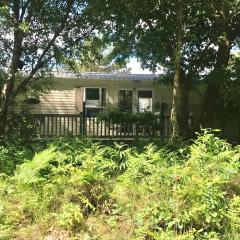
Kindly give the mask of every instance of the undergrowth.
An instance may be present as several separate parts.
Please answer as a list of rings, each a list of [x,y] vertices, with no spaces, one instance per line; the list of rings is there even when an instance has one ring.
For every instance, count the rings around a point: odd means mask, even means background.
[[[142,148],[116,143],[112,146],[102,145],[87,139],[60,139],[47,143],[43,143],[22,147],[16,144],[6,144],[0,148],[0,240],[15,239],[88,239],[119,240],[123,239],[148,240],[189,240],[193,239],[202,240],[236,240],[240,238],[240,146],[233,147],[210,132],[198,135],[198,139],[188,145],[175,147],[149,144]]]

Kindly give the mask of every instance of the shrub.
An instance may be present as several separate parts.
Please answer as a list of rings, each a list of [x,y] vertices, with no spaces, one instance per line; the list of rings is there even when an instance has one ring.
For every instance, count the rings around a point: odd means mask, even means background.
[[[240,217],[239,201],[240,191],[239,183],[240,167],[240,150],[239,146],[234,147],[216,136],[211,132],[206,132],[198,135],[198,139],[188,145],[170,146],[157,146],[153,144],[149,144],[142,148],[130,147],[124,144],[115,144],[111,146],[104,146],[86,139],[62,139],[51,142],[47,147],[19,165],[13,176],[1,175],[0,180],[0,227],[2,236],[6,239],[21,238],[22,231],[30,232],[34,225],[39,228],[44,225],[41,236],[45,236],[48,229],[57,229],[67,231],[67,235],[79,240],[85,235],[92,239],[119,239],[143,239],[214,240],[212,239],[233,240],[239,239],[240,229],[239,223]]]
[[[66,203],[68,204],[63,205],[60,212],[57,216],[58,223],[60,226],[65,228],[74,232],[79,232],[82,228],[84,224],[84,220],[83,215],[79,206],[75,204],[71,203]]]
[[[0,147],[0,173],[4,173],[9,174],[9,175],[13,173],[17,165],[23,163],[24,161],[25,160],[32,156],[33,156],[33,152],[29,149],[27,147],[20,145],[22,144],[17,142],[15,143],[10,143],[4,144],[1,146]]]
[[[103,112],[98,115],[98,120],[110,121],[113,123],[133,123],[141,125],[151,126],[156,128],[160,128],[159,116],[153,115],[155,114],[149,111],[141,112],[137,113],[123,112],[118,109],[112,108],[110,108]]]

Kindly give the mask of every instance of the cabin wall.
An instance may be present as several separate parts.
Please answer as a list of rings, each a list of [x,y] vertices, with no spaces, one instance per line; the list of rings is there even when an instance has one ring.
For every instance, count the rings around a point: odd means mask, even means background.
[[[165,86],[157,85],[155,88],[155,97],[154,101],[156,101],[161,104],[164,103],[166,104],[165,108],[165,112],[164,110],[166,116],[170,116],[171,112],[172,98],[172,87],[170,86]],[[155,111],[159,111],[159,109],[155,109]]]
[[[75,114],[76,110],[75,101],[75,96],[76,90],[74,89],[70,89],[72,90],[51,90],[49,94],[46,94],[40,97],[40,103],[32,106],[31,111],[33,113],[37,113],[42,114],[40,113],[61,114]]]
[[[107,88],[107,107],[117,107],[118,105],[118,89],[116,88],[113,87],[115,86],[111,86]]]
[[[189,97],[189,112],[192,113],[199,114],[201,110],[202,106],[202,103],[203,97],[199,91],[197,90],[192,90],[191,92],[190,90]]]
[[[72,79],[56,78],[54,89],[63,90],[74,90],[75,88],[76,93],[75,98],[75,102],[76,106],[75,107],[76,111],[74,112],[79,113],[82,109],[82,103],[81,99],[83,99],[83,93],[79,91],[81,88],[83,92],[84,87],[90,87],[105,88],[107,89],[106,100],[106,107],[118,107],[118,91],[121,89],[132,89],[135,93],[135,97],[138,90],[153,90],[153,95],[155,98],[155,88],[153,80],[126,80],[98,79],[78,79],[76,78]],[[133,100],[136,105],[137,101],[136,97]],[[137,111],[137,109],[135,105],[134,110]]]
[[[166,103],[165,114],[169,116],[171,112],[172,96],[172,87],[168,86],[156,85],[153,80],[122,80],[100,79],[80,79],[74,78],[70,79],[60,78],[56,78],[54,88],[50,93],[40,97],[40,103],[35,105],[31,106],[31,113],[39,113],[74,114],[78,114],[84,110],[82,105],[84,87],[99,87],[107,89],[106,100],[106,107],[118,107],[118,91],[121,89],[130,89],[134,91],[134,111],[137,111],[137,90],[152,90],[153,94],[153,104],[157,102],[159,107],[153,106],[154,111],[160,111],[159,105],[162,103]],[[197,113],[200,111],[200,95],[195,91],[191,91],[189,99],[190,106],[189,107],[190,112]]]

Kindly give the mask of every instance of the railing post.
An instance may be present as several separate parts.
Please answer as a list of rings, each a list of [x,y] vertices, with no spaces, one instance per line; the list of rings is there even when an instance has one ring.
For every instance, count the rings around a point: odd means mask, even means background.
[[[164,132],[165,128],[165,121],[164,120],[165,116],[164,118],[165,103],[162,102],[161,107],[160,122],[161,126],[160,130],[161,132],[160,133],[161,139],[163,139],[165,135],[165,130]]]
[[[140,132],[138,132],[139,128],[139,124],[138,126],[139,123],[137,122],[132,124],[134,125],[135,128],[136,136],[136,139],[138,137],[138,133]]]
[[[86,103],[84,100],[83,105],[82,120],[82,135],[85,135],[87,131],[86,130],[86,126],[87,128],[86,123]]]

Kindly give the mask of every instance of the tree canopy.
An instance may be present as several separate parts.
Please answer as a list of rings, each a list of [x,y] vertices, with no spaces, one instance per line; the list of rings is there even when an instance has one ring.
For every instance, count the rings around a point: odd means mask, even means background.
[[[186,119],[188,116],[187,111],[189,90],[200,84],[204,84],[206,90],[203,99],[203,106],[200,116],[196,116],[196,126],[194,126],[194,131],[200,125],[204,127],[211,127],[215,115],[216,105],[221,94],[220,88],[227,82],[227,76],[226,72],[231,56],[231,50],[238,46],[240,34],[240,10],[239,1],[235,0],[228,1],[224,0],[219,1],[213,0],[210,1],[203,0],[199,1],[184,1],[182,4],[182,14],[183,18],[182,33],[181,59],[180,61],[182,102],[181,107],[186,113],[182,114]],[[177,32],[179,21],[178,14],[176,6],[178,1],[158,1],[154,0],[146,1],[130,1],[126,0],[115,3],[110,1],[109,10],[111,13],[109,18],[111,23],[107,32],[108,39],[114,46],[113,56],[120,60],[122,60],[130,56],[136,56],[141,62],[143,67],[148,68],[154,71],[159,66],[164,68],[165,74],[163,77],[166,83],[173,84],[173,75],[176,71],[175,62],[176,56]]]
[[[5,84],[6,90],[0,118],[1,128],[3,131],[8,112],[13,103],[14,98],[20,93],[24,91],[34,82],[40,79],[44,76],[57,64],[66,63],[67,58],[69,62],[72,57],[77,55],[79,63],[87,65],[92,59],[87,57],[86,53],[89,49],[89,44],[92,45],[97,34],[97,29],[102,28],[105,23],[102,8],[102,1],[70,0],[57,1],[53,0],[48,1],[42,0],[9,0],[0,2],[0,22],[1,26],[0,33],[0,49],[1,53],[0,62],[0,80],[1,90]]]

